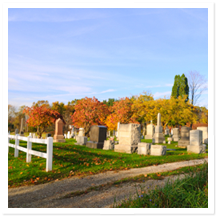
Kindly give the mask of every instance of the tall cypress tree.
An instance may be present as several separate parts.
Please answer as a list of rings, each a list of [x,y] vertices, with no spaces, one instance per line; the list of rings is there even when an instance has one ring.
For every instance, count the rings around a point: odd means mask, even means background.
[[[172,88],[172,92],[171,96],[174,96],[176,99],[179,95],[179,80],[180,76],[178,75],[176,75],[174,80],[174,84]]]
[[[179,96],[184,97],[182,96],[187,95],[186,101],[188,101],[189,91],[188,81],[184,74],[181,75],[183,76],[177,75],[175,77],[174,84],[172,88],[172,92],[171,96],[175,96],[173,97],[178,98]]]

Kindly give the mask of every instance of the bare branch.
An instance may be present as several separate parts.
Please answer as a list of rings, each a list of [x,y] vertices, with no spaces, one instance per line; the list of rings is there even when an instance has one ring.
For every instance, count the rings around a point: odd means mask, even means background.
[[[186,74],[187,80],[188,78],[189,90],[189,95],[191,99],[191,103],[194,105],[196,105],[199,100],[200,96],[202,95],[203,91],[207,90],[207,79],[202,75],[199,72],[195,71],[190,71]]]

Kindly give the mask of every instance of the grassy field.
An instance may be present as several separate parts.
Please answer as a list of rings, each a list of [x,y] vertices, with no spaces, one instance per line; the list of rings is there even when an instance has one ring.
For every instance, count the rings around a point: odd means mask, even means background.
[[[32,155],[32,159],[31,163],[26,163],[26,153],[19,151],[19,157],[14,159],[14,149],[10,148],[8,156],[8,187],[14,187],[22,185],[39,184],[73,176],[80,176],[89,175],[110,170],[120,170],[132,168],[143,167],[171,162],[172,162],[204,158],[208,156],[208,154],[195,154],[187,153],[186,149],[177,148],[177,142],[166,146],[168,147],[166,148],[175,149],[175,151],[167,151],[166,156],[149,156],[139,155],[135,153],[133,154],[120,153],[109,150],[93,149],[83,146],[75,145],[75,139],[66,139],[66,143],[53,143],[53,169],[50,173],[45,171],[46,165],[46,159],[35,156]],[[32,149],[37,151],[46,152],[46,145],[32,143]],[[20,146],[26,147],[26,141],[20,141]],[[9,142],[14,143],[14,139]]]
[[[113,207],[124,208],[208,208],[208,164],[204,164],[197,167],[195,167],[191,170],[194,172],[189,172],[189,176],[188,176],[181,180],[176,180],[173,184],[166,183],[163,188],[153,190],[148,193],[144,193],[141,195],[137,194],[137,198],[124,201],[118,205],[115,202]]]

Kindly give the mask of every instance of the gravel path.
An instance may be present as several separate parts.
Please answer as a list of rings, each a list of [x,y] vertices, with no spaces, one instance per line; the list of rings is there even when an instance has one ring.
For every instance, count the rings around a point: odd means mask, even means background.
[[[154,189],[156,185],[163,186],[168,179],[173,180],[173,181],[178,177],[183,178],[185,175],[172,176],[166,177],[162,180],[149,180],[144,183],[132,183],[130,182],[124,183],[117,187],[115,186],[106,187],[99,191],[92,191],[88,193],[69,198],[58,199],[71,192],[84,191],[93,186],[97,186],[109,183],[128,177],[134,177],[142,174],[146,174],[170,171],[182,167],[198,165],[208,161],[208,158],[203,159],[169,163],[160,165],[141,168],[135,168],[128,170],[118,171],[120,172],[111,171],[81,178],[77,177],[73,177],[57,181],[39,185],[25,186],[8,189],[8,207],[11,208],[72,208],[70,207],[79,208],[92,208],[96,207],[99,208],[112,207],[115,196],[117,201],[120,201],[126,197],[137,195],[135,186],[149,188],[150,189]]]

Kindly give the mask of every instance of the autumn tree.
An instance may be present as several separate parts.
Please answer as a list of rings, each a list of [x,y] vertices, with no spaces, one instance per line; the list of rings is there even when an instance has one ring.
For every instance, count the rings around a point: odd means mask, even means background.
[[[189,122],[192,123],[196,122],[197,116],[195,111],[195,107],[188,102],[190,101],[185,102],[187,99],[187,95],[182,96],[184,97],[179,96],[178,98],[172,97],[168,100],[163,100],[161,104],[162,105],[160,109],[161,117],[161,121],[163,121],[165,126],[166,125],[172,126],[176,126],[183,125],[181,126],[187,125],[185,124]]]
[[[133,118],[135,119],[142,124],[146,123],[149,121],[153,120],[154,112],[151,111],[154,111],[153,108],[155,105],[153,95],[149,92],[144,91],[143,93],[138,96],[134,96],[135,100],[134,98],[132,106],[133,114]]]
[[[17,112],[15,112],[14,124],[15,128],[16,128],[20,130],[21,124],[21,120],[23,117],[25,121],[25,113],[24,115],[23,110],[27,107],[24,105],[22,106],[20,106]]]
[[[198,102],[202,94],[207,88],[207,81],[205,77],[198,72],[196,71],[190,71],[185,75],[187,75],[190,91],[190,97],[192,105],[196,105]]]
[[[51,109],[56,111],[62,115],[63,115],[64,111],[66,110],[65,106],[63,102],[59,103],[58,101],[54,102],[53,101]]]
[[[127,96],[126,98],[122,98],[118,101],[115,101],[113,105],[109,109],[111,113],[111,114],[106,120],[106,124],[110,130],[116,130],[117,128],[117,123],[119,122],[123,124],[132,123],[139,123],[136,119],[132,117],[133,115],[132,105],[133,103]]]
[[[90,127],[93,125],[106,125],[105,120],[109,114],[108,106],[102,102],[98,101],[95,97],[91,98],[86,97],[78,101],[74,107],[75,110],[72,116],[71,116],[73,124],[77,127],[83,127],[85,131],[85,135],[88,135],[90,130]]]
[[[66,123],[65,126],[66,130],[69,130],[69,125],[71,125],[73,123],[71,117],[75,111],[75,105],[73,105],[70,103],[66,104],[68,105],[64,105],[64,108],[63,117]]]
[[[8,129],[10,132],[13,128],[14,130],[14,120],[16,116],[16,110],[15,106],[8,104]]]
[[[37,127],[37,133],[39,137],[41,137],[43,132],[45,132],[48,126],[49,126],[55,122],[58,118],[61,118],[63,121],[64,123],[64,120],[61,114],[58,112],[50,108],[48,103],[33,103],[32,107],[26,107],[23,111],[23,113],[27,114],[29,118],[28,117],[27,123],[28,125],[33,127]]]
[[[40,106],[44,105],[48,108],[50,108],[51,107],[48,101],[46,100],[40,100],[36,102],[33,102],[32,106],[36,107],[40,107]]]
[[[138,100],[134,101],[133,107],[134,113],[133,117],[136,119],[148,122],[148,121],[153,120],[153,123],[157,124],[157,114],[160,113],[161,115],[161,121],[163,128],[167,125],[171,126],[184,125],[188,122],[195,122],[197,117],[196,113],[195,112],[195,108],[188,102],[190,101],[185,102],[188,95],[184,95],[184,97],[179,96],[178,98],[172,97],[169,99],[165,98],[161,98],[156,100],[152,100],[146,101]]]
[[[203,123],[208,124],[208,109],[205,107],[203,107],[195,106],[196,111],[197,115],[197,122],[195,123]]]

